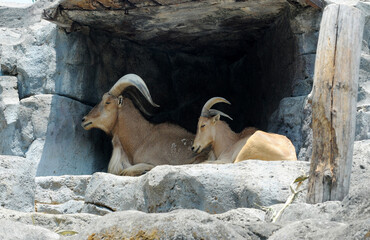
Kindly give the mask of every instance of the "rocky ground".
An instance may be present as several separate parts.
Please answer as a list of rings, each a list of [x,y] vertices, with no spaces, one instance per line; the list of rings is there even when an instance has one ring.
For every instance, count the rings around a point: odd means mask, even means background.
[[[123,177],[104,173],[109,154],[101,143],[104,136],[98,132],[84,132],[79,125],[81,117],[91,108],[92,102],[98,98],[83,79],[96,78],[91,72],[96,67],[96,44],[85,36],[66,32],[52,23],[40,19],[43,9],[56,3],[51,1],[41,1],[31,7],[0,3],[0,61],[2,73],[0,77],[0,239],[229,239],[370,239],[370,84],[370,4],[364,1],[332,1],[353,5],[367,13],[360,70],[356,135],[349,196],[342,201],[327,202],[313,205],[305,203],[306,190],[302,192],[274,223],[272,219],[281,208],[291,193],[289,186],[296,177],[309,170],[308,161],[288,162],[249,161],[236,164],[214,165],[158,166],[142,177]],[[320,12],[306,7],[305,1],[289,1],[307,9],[291,20],[293,33],[300,43],[298,65],[303,64],[302,70],[294,84],[292,97],[284,98],[270,120],[269,129],[275,132],[288,133],[301,148],[299,160],[308,160],[310,155],[310,108],[306,100],[311,86]],[[134,49],[128,49],[147,57],[151,55]],[[156,5],[155,1],[148,1],[148,5]],[[93,83],[100,86],[107,83]],[[284,6],[284,1],[278,1]]]
[[[96,173],[92,175],[39,177],[34,182],[31,174],[19,164],[25,160],[18,157],[2,156],[0,168],[1,177],[0,210],[1,221],[0,228],[0,239],[162,239],[366,239],[370,228],[370,209],[368,180],[370,176],[370,140],[356,141],[353,163],[350,194],[341,202],[333,201],[312,205],[305,203],[305,191],[287,208],[276,222],[271,222],[274,213],[280,210],[290,194],[289,186],[294,179],[310,168],[308,162],[274,162],[248,161],[236,164],[214,165],[161,166],[140,177],[122,177],[104,173]]]

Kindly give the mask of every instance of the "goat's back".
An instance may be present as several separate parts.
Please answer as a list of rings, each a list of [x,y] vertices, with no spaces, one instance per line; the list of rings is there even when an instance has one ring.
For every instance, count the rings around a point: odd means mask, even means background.
[[[297,160],[295,148],[291,141],[286,137],[282,135],[272,133],[268,133],[258,130],[253,133],[246,142],[242,149],[240,151],[235,161],[235,162],[239,162],[245,160],[251,159],[271,161],[276,160]]]

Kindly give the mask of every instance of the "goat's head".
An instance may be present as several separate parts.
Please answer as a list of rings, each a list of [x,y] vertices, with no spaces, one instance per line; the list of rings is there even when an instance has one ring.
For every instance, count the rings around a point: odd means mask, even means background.
[[[101,102],[94,107],[82,120],[82,127],[86,130],[93,128],[98,128],[106,132],[106,133],[110,133],[114,126],[117,120],[118,116],[118,110],[123,107],[124,97],[120,94],[128,87],[132,86],[138,89],[141,93],[147,100],[152,106],[158,107],[158,105],[154,103],[152,99],[148,89],[145,83],[138,75],[134,74],[127,74],[118,80],[115,85],[111,88],[109,92],[104,94]]]
[[[219,97],[215,97],[208,100],[203,107],[198,123],[197,131],[196,135],[192,149],[194,152],[199,153],[214,142],[216,134],[216,123],[220,120],[220,116],[226,117],[232,120],[232,118],[226,114],[218,110],[212,109],[210,108],[215,104],[221,102],[225,103],[230,104],[230,102],[223,98]]]

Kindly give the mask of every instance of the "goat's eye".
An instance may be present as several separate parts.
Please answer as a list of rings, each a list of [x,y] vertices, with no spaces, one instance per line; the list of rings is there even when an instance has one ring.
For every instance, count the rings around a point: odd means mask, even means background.
[[[106,102],[106,104],[110,104],[112,102]]]
[[[204,125],[199,126],[202,128],[206,126]]]

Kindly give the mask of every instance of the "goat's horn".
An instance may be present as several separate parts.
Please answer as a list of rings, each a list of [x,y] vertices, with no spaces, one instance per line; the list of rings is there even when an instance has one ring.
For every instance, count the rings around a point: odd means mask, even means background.
[[[229,104],[231,104],[229,101],[224,98],[220,97],[214,97],[210,99],[205,103],[205,104],[202,109],[201,116],[206,117],[214,116],[215,115],[219,114],[226,117],[230,118],[232,121],[232,118],[226,114],[222,112],[217,110],[211,109],[212,106],[217,103],[222,102]]]
[[[156,107],[159,107],[159,105],[155,104],[152,99],[149,91],[145,83],[142,79],[142,78],[135,74],[126,74],[118,80],[110,90],[109,93],[114,96],[117,97],[121,94],[123,90],[130,86],[133,86],[137,88],[150,103],[152,105]]]
[[[222,116],[229,118],[231,120],[233,120],[230,116],[218,110],[212,109],[210,109],[209,112],[210,116],[214,116],[218,114],[220,114]]]

